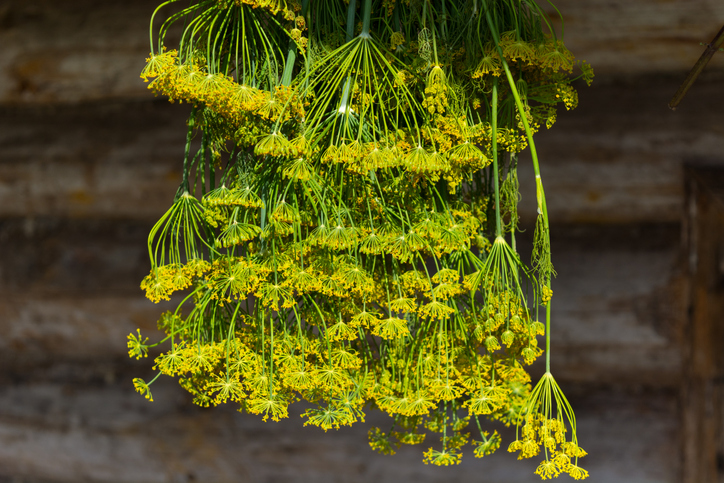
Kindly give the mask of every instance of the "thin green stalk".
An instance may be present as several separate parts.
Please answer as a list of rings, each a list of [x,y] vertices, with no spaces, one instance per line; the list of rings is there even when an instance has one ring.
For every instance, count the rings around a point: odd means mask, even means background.
[[[549,300],[546,306],[546,335],[545,333],[546,339],[546,372],[549,373],[551,372],[550,363],[550,343],[551,339],[550,335],[551,307],[551,301]]]
[[[496,237],[502,237],[502,232],[501,224],[500,201],[499,178],[498,169],[497,142],[497,120],[498,98],[498,80],[496,76],[493,81],[492,92],[491,120],[492,138],[493,173],[494,185],[495,206],[496,228]]]
[[[186,193],[190,192],[189,185],[189,160],[191,139],[193,138],[193,132],[195,125],[195,118],[196,108],[195,105],[192,109],[188,122],[188,126],[186,143],[184,155],[184,159],[182,177],[182,186]]]

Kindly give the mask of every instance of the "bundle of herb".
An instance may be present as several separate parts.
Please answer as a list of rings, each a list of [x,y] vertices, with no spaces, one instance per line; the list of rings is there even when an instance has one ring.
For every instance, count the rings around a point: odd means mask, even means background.
[[[394,419],[391,430],[371,429],[370,446],[389,455],[400,444],[422,444],[428,431],[441,435],[424,454],[424,462],[440,465],[458,464],[473,429],[480,434],[472,439],[477,458],[490,454],[502,444],[499,433],[484,431],[480,419],[518,426],[518,438],[508,449],[528,458],[543,452],[545,459],[536,472],[544,479],[565,472],[578,479],[588,476],[576,463],[586,453],[578,446],[574,414],[550,372],[551,261],[548,216],[533,135],[542,125],[553,126],[558,103],[571,110],[578,101],[571,83],[576,77],[591,82],[592,68],[572,57],[537,4],[524,0],[196,0],[189,7],[169,15],[151,36],[152,53],[141,76],[157,94],[191,105],[181,185],[173,204],[148,236],[151,271],[140,285],[155,302],[183,293],[175,312],[163,314],[158,324],[168,337],[152,345],[138,333],[129,335],[129,355],[145,357],[149,347],[166,344],[154,364],[159,373],[177,378],[203,407],[233,401],[243,410],[275,420],[288,416],[288,405],[301,399],[317,405],[305,412],[306,424],[328,429],[364,420],[365,410],[376,407]],[[538,214],[531,267],[521,261],[514,241],[518,225],[517,154],[530,147],[536,177]],[[546,352],[547,372],[534,389],[525,368]],[[150,384],[137,378],[136,389],[151,399]],[[166,45],[167,33],[181,36],[177,46]],[[176,1],[170,0],[159,6],[153,18]],[[545,350],[537,344],[540,335],[546,335]]]

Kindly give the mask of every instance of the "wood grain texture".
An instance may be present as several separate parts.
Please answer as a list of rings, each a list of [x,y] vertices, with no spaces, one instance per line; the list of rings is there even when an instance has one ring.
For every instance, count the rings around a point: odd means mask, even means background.
[[[63,103],[87,101],[148,98],[149,94],[138,75],[149,52],[148,23],[156,3],[137,0],[122,2],[93,2],[89,0],[5,0],[0,7],[0,102],[12,104]],[[590,1],[560,0],[554,3],[564,15],[566,43],[577,57],[589,61],[602,79],[667,73],[681,76],[680,82],[702,52],[701,42],[708,42],[724,22],[724,6],[717,0],[691,0],[683,3],[666,0],[594,0]],[[724,59],[716,57],[706,71],[713,73],[724,73]],[[545,1],[540,3],[555,17],[555,13]],[[553,21],[560,34],[560,21]]]
[[[724,172],[720,167],[703,166],[690,166],[687,170],[687,258],[688,290],[687,297],[688,309],[683,332],[683,379],[681,387],[682,459],[682,475],[684,483],[717,482],[724,478],[724,469],[721,463],[724,458],[724,392],[721,385],[724,380],[724,352],[721,345],[724,340],[724,225]]]
[[[144,248],[149,227],[167,209],[179,183],[185,119],[189,108],[154,100],[138,76],[148,52],[147,21],[155,4],[140,0],[119,3],[84,0],[4,0],[0,10],[0,291],[0,482],[179,482],[183,481],[320,482],[482,481],[501,483],[539,481],[532,473],[538,461],[518,462],[504,451],[480,462],[468,454],[461,466],[441,469],[423,465],[418,448],[405,448],[394,459],[373,454],[366,443],[367,424],[328,433],[303,427],[298,412],[278,425],[235,412],[234,408],[200,409],[168,378],[154,385],[154,404],[132,391],[131,378],[149,376],[150,360],[129,361],[124,336],[138,327],[151,336],[158,315],[170,305],[146,302],[138,286],[149,267]],[[713,359],[691,351],[690,335],[719,348],[711,332],[689,331],[681,223],[685,216],[684,163],[697,158],[724,164],[723,55],[718,53],[675,114],[665,106],[711,36],[724,24],[724,6],[717,0],[666,1],[662,0],[561,0],[556,3],[565,14],[567,44],[576,55],[591,62],[598,76],[592,88],[580,87],[580,108],[559,114],[557,125],[537,137],[552,226],[553,261],[559,274],[553,285],[553,370],[577,411],[580,441],[590,454],[584,461],[593,482],[674,483],[693,470],[717,461],[708,424],[717,409],[706,396],[720,387],[711,382]],[[523,232],[520,244],[530,243],[535,210],[532,171],[523,156],[521,177]],[[380,415],[370,415],[369,423],[388,424]],[[708,475],[686,481],[705,482]]]
[[[572,0],[559,0],[553,2],[562,14],[565,28],[564,40],[571,51],[578,57],[590,62],[598,74],[604,77],[633,77],[654,73],[681,73],[683,78],[705,48],[699,44],[709,42],[724,23],[724,5],[717,0],[696,0],[684,2],[664,0],[590,0],[583,2]],[[711,64],[709,70],[724,71],[724,58],[718,58]],[[555,20],[557,15],[547,2],[539,2]],[[560,30],[561,21],[554,21],[554,25]]]
[[[422,464],[421,450],[436,441],[430,440],[421,446],[404,447],[393,457],[375,454],[365,442],[369,425],[388,426],[389,418],[370,413],[367,423],[325,433],[317,428],[302,428],[299,407],[290,411],[290,418],[277,423],[264,423],[258,417],[237,413],[232,406],[204,409],[190,406],[189,398],[171,381],[163,378],[155,386],[153,404],[130,391],[130,382],[100,377],[94,383],[81,379],[72,381],[67,373],[63,382],[45,380],[0,388],[0,441],[13,444],[0,444],[0,474],[58,482],[90,481],[108,483],[134,482],[155,483],[204,481],[227,482],[363,483],[373,481],[383,483],[414,481],[424,483],[483,481],[494,483],[533,483],[541,480],[533,473],[539,458],[521,461],[502,450],[480,461],[468,453],[460,465],[440,468]],[[582,460],[597,482],[633,481],[644,483],[667,483],[676,481],[676,399],[674,394],[657,391],[632,395],[610,388],[574,393],[571,400],[578,408],[579,436],[591,455]],[[503,432],[506,446],[513,436],[509,430]]]

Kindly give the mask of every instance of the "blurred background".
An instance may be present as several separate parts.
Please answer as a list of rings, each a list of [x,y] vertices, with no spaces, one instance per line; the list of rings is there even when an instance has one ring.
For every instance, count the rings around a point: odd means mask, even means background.
[[[152,225],[169,206],[179,182],[188,107],[154,99],[138,76],[148,52],[148,21],[156,4],[151,0],[1,0],[0,15],[0,482],[336,482],[535,482],[536,459],[519,462],[504,450],[478,461],[469,450],[459,467],[439,468],[423,465],[420,447],[403,448],[393,458],[372,453],[365,437],[371,423],[388,424],[372,413],[367,424],[325,433],[317,428],[303,428],[298,413],[277,424],[239,413],[232,406],[198,409],[172,379],[155,382],[153,404],[134,392],[131,379],[150,376],[150,360],[134,361],[127,358],[126,335],[138,328],[151,335],[159,314],[171,306],[147,302],[138,285],[149,269],[145,240]],[[551,219],[553,260],[559,275],[553,286],[553,371],[577,412],[579,441],[589,454],[582,462],[594,483],[724,482],[724,230],[724,53],[718,53],[675,113],[666,107],[681,81],[724,22],[724,3],[719,0],[556,0],[565,20],[565,42],[574,54],[595,66],[594,86],[579,85],[580,105],[574,112],[559,112],[557,125],[537,136]],[[521,182],[523,226],[530,226],[535,216],[533,169]]]

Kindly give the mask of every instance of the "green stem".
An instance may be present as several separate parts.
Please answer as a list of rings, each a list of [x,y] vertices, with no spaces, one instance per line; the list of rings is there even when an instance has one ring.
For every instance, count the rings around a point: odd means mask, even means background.
[[[195,124],[195,120],[194,118],[196,110],[195,105],[192,109],[188,122],[188,127],[184,158],[182,178],[182,185],[186,193],[190,192],[189,185],[189,162],[190,148],[191,140],[193,136],[193,131]]]
[[[498,86],[497,84],[498,80],[497,77],[493,79],[492,94],[492,113],[491,117],[492,139],[493,172],[494,184],[495,206],[496,228],[496,237],[502,237],[500,205],[499,178],[498,167],[497,144],[497,120],[498,98]]]
[[[372,8],[372,0],[365,0],[365,3],[363,7],[363,26],[362,31],[360,37],[369,37],[371,13]]]
[[[546,373],[551,373],[550,366],[550,332],[551,310],[551,301],[549,300],[546,306],[546,367]]]
[[[547,211],[543,189],[537,153],[533,138],[533,134],[527,119],[521,98],[517,90],[515,81],[506,62],[501,48],[499,44],[499,36],[491,18],[489,10],[486,10],[485,15],[492,34],[509,84],[524,128],[530,149],[534,170],[536,177],[536,181],[538,208],[542,216],[543,214],[546,231],[548,231],[548,220]]]
[[[354,36],[355,15],[356,11],[356,0],[350,0],[348,8],[347,24],[346,37],[346,42],[350,42]]]

